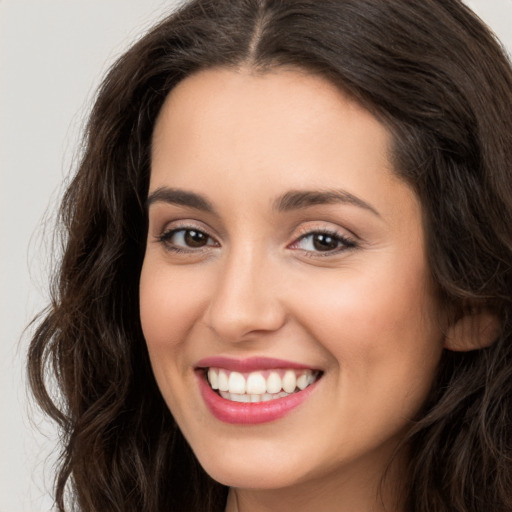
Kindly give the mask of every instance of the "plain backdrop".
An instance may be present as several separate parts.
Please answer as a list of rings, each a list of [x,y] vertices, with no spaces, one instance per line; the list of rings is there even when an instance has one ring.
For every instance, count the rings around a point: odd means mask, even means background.
[[[0,370],[0,512],[40,512],[52,510],[52,502],[49,491],[54,473],[56,430],[35,408],[28,397],[24,372],[27,338],[23,331],[30,319],[46,304],[48,273],[51,262],[51,222],[62,191],[64,179],[73,165],[80,139],[80,133],[96,88],[109,65],[157,19],[177,6],[178,0],[0,0]],[[512,0],[468,0],[468,4],[491,26],[512,54]]]

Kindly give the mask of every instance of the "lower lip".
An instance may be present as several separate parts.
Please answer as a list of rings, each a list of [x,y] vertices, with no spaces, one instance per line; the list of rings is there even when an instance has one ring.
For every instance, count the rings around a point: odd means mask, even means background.
[[[203,372],[197,372],[201,394],[210,412],[219,420],[227,423],[238,424],[259,424],[274,421],[283,417],[300,405],[309,397],[316,387],[318,380],[303,390],[285,397],[263,402],[249,403],[231,401],[223,398],[214,391],[210,387],[206,380]]]

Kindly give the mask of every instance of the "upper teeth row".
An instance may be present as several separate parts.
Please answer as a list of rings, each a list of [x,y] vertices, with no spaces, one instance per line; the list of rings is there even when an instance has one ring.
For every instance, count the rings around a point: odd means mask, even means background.
[[[278,393],[282,391],[288,393],[292,393],[297,388],[302,390],[314,382],[316,378],[316,373],[312,370],[297,370],[273,371],[269,371],[267,378],[259,371],[243,374],[238,372],[215,368],[208,368],[208,379],[212,389],[237,394],[253,394]]]

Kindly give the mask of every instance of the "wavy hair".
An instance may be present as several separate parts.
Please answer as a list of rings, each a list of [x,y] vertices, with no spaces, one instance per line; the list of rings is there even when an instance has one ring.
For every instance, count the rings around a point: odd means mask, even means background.
[[[138,284],[145,246],[147,223],[145,206],[150,170],[150,148],[154,124],[165,98],[176,84],[199,69],[248,66],[260,73],[281,66],[297,67],[326,77],[384,122],[393,133],[395,170],[421,198],[431,272],[447,308],[462,311],[470,307],[486,307],[500,317],[501,329],[498,339],[488,348],[462,353],[444,352],[430,397],[405,440],[411,455],[405,509],[418,512],[512,511],[512,69],[504,51],[485,25],[459,0],[193,0],[163,20],[114,64],[101,85],[86,129],[83,158],[60,206],[64,253],[53,282],[51,305],[39,316],[29,350],[28,369],[32,390],[43,409],[59,423],[63,448],[55,481],[55,498],[58,509],[102,512],[221,511],[228,491],[204,472],[181,434],[154,381],[139,319]],[[56,399],[49,390],[48,378],[56,380],[60,394]]]

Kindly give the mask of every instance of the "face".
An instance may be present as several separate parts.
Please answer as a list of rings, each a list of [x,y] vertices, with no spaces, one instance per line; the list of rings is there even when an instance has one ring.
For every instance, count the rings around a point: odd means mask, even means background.
[[[217,69],[201,72],[181,82],[169,95],[157,120],[153,143],[149,199],[149,233],[140,283],[141,320],[155,376],[163,397],[206,472],[219,482],[243,489],[282,489],[319,481],[379,478],[396,444],[426,399],[443,346],[438,308],[427,265],[420,204],[411,189],[394,174],[389,157],[390,133],[377,119],[321,78],[297,71],[279,70],[265,74]]]

